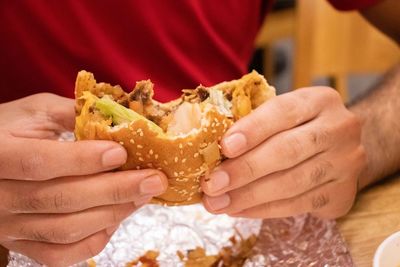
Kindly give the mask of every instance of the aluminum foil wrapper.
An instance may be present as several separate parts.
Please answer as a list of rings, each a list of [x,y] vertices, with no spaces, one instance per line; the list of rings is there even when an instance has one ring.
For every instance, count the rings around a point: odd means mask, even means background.
[[[255,249],[259,253],[264,256],[265,261],[263,266],[292,266],[301,267],[305,266],[342,267],[349,267],[354,266],[349,250],[338,229],[334,220],[324,220],[307,215],[283,219],[272,219],[264,220]]]
[[[225,215],[211,215],[200,205],[196,205],[181,207],[165,207],[148,204],[122,223],[104,250],[94,259],[98,266],[124,266],[128,262],[142,255],[149,249],[160,251],[160,266],[184,266],[175,253],[179,250],[184,251],[199,246],[204,247],[208,254],[215,254],[224,246],[229,244],[228,239],[238,231],[245,236],[258,232],[259,238],[255,247],[255,256],[245,262],[245,267],[274,266],[308,266],[341,267],[354,266],[347,247],[336,227],[335,221],[323,220],[307,215],[284,219],[254,220],[229,217]],[[9,267],[37,267],[41,265],[22,255],[11,252]],[[74,266],[88,266],[85,262]]]
[[[93,258],[97,265],[106,267],[113,266],[124,266],[129,262],[141,256],[148,250],[155,250],[160,252],[158,259],[160,266],[171,267],[179,267],[184,265],[177,255],[177,251],[184,252],[199,246],[205,249],[207,254],[213,255],[217,254],[223,246],[231,245],[229,239],[238,232],[246,238],[252,234],[259,234],[263,220],[246,219],[242,218],[233,218],[226,215],[213,215],[207,212],[201,204],[178,207],[167,207],[156,205],[146,205],[124,221],[115,233],[110,241],[102,252],[97,256]],[[9,266],[12,267],[38,267],[42,265],[22,255],[11,252]],[[263,257],[258,256],[253,259],[249,259],[245,266],[249,267],[256,266],[262,266]],[[86,262],[74,265],[77,267],[87,266]]]
[[[255,256],[245,262],[245,267],[278,266],[294,266],[299,267],[306,266],[343,267],[354,266],[348,249],[336,226],[335,221],[318,219],[309,215],[304,215],[292,218],[280,219],[256,220],[240,218],[233,218],[226,215],[213,215],[209,213],[200,204],[180,207],[166,207],[155,205],[147,205],[125,220],[114,234],[112,238],[103,251],[93,259],[97,265],[103,267],[122,266],[144,254],[148,250],[156,250],[160,252],[158,259],[161,267],[179,267],[183,265],[176,254],[178,250],[185,251],[199,246],[204,248],[209,255],[217,254],[222,247],[230,244],[229,238],[239,233],[245,237],[255,233],[259,236],[255,249]],[[8,267],[38,267],[42,265],[18,253],[10,252]],[[60,136],[61,141],[71,141],[75,138],[72,133],[65,133]],[[74,265],[78,267],[89,265],[85,262]]]

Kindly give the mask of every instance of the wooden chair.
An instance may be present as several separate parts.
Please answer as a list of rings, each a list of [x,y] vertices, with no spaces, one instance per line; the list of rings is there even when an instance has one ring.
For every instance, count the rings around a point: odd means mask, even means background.
[[[318,77],[328,77],[333,81],[332,86],[336,88],[341,95],[344,101],[348,101],[348,88],[347,83],[349,74],[383,73],[396,63],[400,62],[400,51],[396,44],[377,30],[365,20],[356,12],[341,12],[337,11],[325,1],[319,0],[297,0],[295,23],[295,47],[294,70],[294,88],[298,88],[311,85],[314,79]]]
[[[282,10],[271,12],[267,17],[261,28],[256,40],[255,47],[263,49],[263,57],[262,61],[263,65],[264,73],[268,80],[273,80],[275,56],[273,52],[273,44],[278,41],[283,39],[290,38],[294,38],[295,28],[295,15],[296,13],[294,8],[288,8]]]

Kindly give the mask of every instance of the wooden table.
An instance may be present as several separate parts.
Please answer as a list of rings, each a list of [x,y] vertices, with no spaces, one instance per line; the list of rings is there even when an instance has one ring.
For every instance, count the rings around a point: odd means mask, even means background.
[[[357,267],[371,266],[374,253],[379,244],[388,236],[394,232],[400,231],[400,174],[361,192],[353,208],[349,214],[338,220],[338,225],[340,230],[349,246],[354,262]],[[6,252],[0,248],[0,266],[6,266],[5,258]]]
[[[372,266],[372,262],[375,251],[379,245],[386,237],[395,232],[400,230],[400,173],[398,175],[388,179],[381,183],[375,185],[360,193],[358,198],[353,208],[349,214],[338,220],[338,226],[350,249],[356,267]]]

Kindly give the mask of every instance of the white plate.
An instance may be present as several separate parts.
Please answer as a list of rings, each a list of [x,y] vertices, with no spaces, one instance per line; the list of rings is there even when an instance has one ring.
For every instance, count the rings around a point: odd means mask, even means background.
[[[373,262],[373,267],[400,267],[400,231],[391,235],[382,242],[376,251],[375,254]]]

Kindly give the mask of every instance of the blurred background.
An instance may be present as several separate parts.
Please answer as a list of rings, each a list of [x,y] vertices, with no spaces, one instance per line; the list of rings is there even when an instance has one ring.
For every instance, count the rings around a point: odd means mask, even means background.
[[[275,86],[280,94],[296,88],[312,85],[327,85],[337,89],[345,102],[351,101],[363,94],[375,85],[387,70],[392,66],[400,62],[400,51],[396,44],[373,27],[357,12],[341,12],[334,9],[327,1],[303,0],[277,0],[274,9],[267,17],[256,41],[256,48],[250,69],[255,69],[265,74],[269,82]]]

